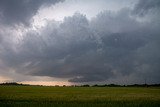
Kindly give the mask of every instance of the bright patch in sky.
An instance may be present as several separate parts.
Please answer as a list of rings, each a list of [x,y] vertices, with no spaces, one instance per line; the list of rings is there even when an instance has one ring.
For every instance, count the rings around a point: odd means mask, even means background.
[[[66,0],[63,2],[58,3],[55,5],[53,5],[49,7],[43,7],[39,10],[38,14],[34,16],[34,21],[33,26],[38,27],[45,26],[46,22],[46,21],[50,20],[61,21],[66,17],[71,16],[76,12],[78,12],[85,15],[88,19],[90,19],[94,17],[99,13],[105,11],[103,10],[114,11],[118,11],[123,8],[133,8],[133,7],[137,0],[116,0],[116,2],[113,0]]]

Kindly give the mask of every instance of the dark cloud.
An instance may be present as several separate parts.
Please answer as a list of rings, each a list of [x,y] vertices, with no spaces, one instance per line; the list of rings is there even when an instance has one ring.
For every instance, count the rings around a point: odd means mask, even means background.
[[[30,20],[32,17],[33,16],[37,13],[38,9],[42,6],[46,6],[54,4],[58,2],[62,1],[64,0],[0,0],[0,19],[1,23],[9,25],[16,24],[20,24],[20,23],[28,25]]]
[[[137,14],[141,16],[145,15],[145,14],[154,9],[158,10],[159,12],[160,6],[160,1],[158,0],[139,0],[139,1],[135,6],[134,11],[133,9],[133,13]]]
[[[26,75],[41,76],[46,76],[62,78],[68,79],[69,82],[90,82],[105,81],[112,78],[115,79],[119,76],[133,78],[140,78],[136,81],[141,81],[141,78],[146,78],[153,83],[159,83],[160,72],[160,33],[159,29],[160,25],[157,21],[158,17],[154,22],[152,18],[146,22],[142,22],[138,20],[134,15],[132,17],[132,9],[126,8],[114,13],[115,12],[104,11],[100,13],[94,18],[92,20],[88,20],[84,14],[76,13],[70,17],[66,17],[62,23],[54,21],[50,21],[46,26],[42,28],[37,32],[33,30],[28,31],[23,37],[18,45],[13,45],[12,41],[4,42],[6,39],[1,42],[2,46],[5,46],[1,52],[0,50],[0,58],[4,65],[18,73]],[[153,17],[157,17],[156,13]]]

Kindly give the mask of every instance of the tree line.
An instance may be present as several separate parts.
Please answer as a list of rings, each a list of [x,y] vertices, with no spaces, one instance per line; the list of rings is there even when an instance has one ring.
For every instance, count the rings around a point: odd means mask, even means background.
[[[160,87],[160,84],[139,84],[125,85],[111,84],[101,84],[103,85],[97,84],[93,85],[85,84],[83,85],[69,85],[71,86],[63,85],[64,86],[55,85],[55,87]],[[5,83],[0,83],[0,85],[11,86],[9,85],[18,86],[44,86],[42,85],[35,85],[25,84],[14,82],[7,82]]]

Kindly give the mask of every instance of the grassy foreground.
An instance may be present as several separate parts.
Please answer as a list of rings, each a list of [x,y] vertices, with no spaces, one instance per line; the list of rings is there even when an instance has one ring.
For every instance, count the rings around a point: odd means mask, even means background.
[[[144,88],[146,87],[53,87],[33,86],[0,86],[0,107],[37,107],[35,106],[42,107],[160,107],[160,88],[152,87]]]

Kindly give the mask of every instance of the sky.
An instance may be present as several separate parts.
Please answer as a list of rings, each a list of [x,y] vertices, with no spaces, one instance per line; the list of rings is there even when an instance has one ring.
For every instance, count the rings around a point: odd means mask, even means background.
[[[7,82],[17,82],[27,84],[50,85],[64,85],[87,84],[142,84],[146,82],[149,84],[153,84],[160,83],[160,7],[160,0],[0,0],[0,83]]]

